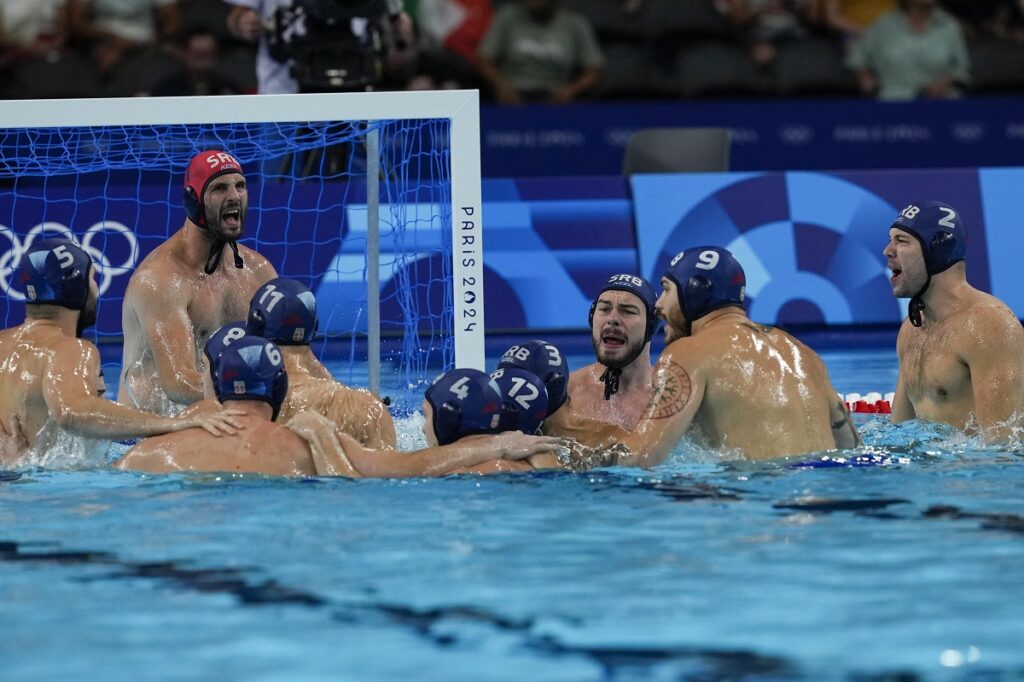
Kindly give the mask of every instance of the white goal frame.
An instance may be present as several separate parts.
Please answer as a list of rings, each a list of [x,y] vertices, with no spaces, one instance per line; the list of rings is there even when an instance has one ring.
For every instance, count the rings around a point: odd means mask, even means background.
[[[450,121],[452,254],[455,366],[484,370],[485,366],[479,91],[473,90],[350,93],[144,98],[104,98],[73,100],[12,100],[0,102],[0,127],[8,129],[83,126],[170,125],[248,123],[446,119]],[[379,287],[371,284],[378,271],[372,265],[380,253],[367,253],[369,306],[378,322],[376,330],[371,320],[368,333],[372,390],[378,391],[379,373],[379,308],[372,302],[379,299]],[[368,182],[368,193],[375,193],[379,183]],[[377,171],[368,167],[368,178]],[[370,224],[371,234],[378,226]]]

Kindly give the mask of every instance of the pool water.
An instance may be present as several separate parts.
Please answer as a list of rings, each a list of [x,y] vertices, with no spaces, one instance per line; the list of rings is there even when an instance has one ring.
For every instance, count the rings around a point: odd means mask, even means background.
[[[890,680],[1024,679],[1024,449],[989,449],[950,429],[917,423],[895,426],[878,417],[863,426],[865,446],[842,466],[815,468],[788,461],[759,464],[723,460],[682,442],[668,463],[652,471],[617,468],[591,472],[405,480],[287,480],[209,475],[146,476],[103,469],[22,471],[0,483],[0,674],[3,680]],[[838,391],[891,390],[896,378],[892,350],[824,353]],[[403,443],[417,442],[418,419],[400,422]]]

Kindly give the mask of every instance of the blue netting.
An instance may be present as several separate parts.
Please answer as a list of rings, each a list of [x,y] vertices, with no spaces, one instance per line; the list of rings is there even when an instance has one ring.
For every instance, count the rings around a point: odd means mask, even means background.
[[[98,323],[91,337],[99,343],[120,341],[123,293],[136,264],[184,223],[181,191],[183,170],[194,153],[215,147],[231,152],[244,166],[249,185],[250,206],[244,243],[265,255],[282,275],[299,279],[317,292],[323,338],[313,345],[326,361],[347,360],[348,372],[338,378],[356,385],[365,380],[367,198],[365,144],[368,129],[380,131],[381,320],[385,341],[382,354],[385,385],[405,387],[405,395],[396,396],[403,407],[417,407],[423,383],[454,360],[451,289],[450,125],[448,120],[342,122],[125,126],[0,130],[0,287],[4,291],[0,312],[5,328],[23,320],[23,296],[11,278],[22,251],[41,234],[62,233],[75,239],[93,255],[102,292]]]

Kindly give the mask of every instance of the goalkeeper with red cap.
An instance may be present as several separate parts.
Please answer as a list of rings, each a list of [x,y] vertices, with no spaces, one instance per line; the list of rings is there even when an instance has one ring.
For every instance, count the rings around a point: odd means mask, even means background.
[[[203,398],[203,385],[198,351],[212,332],[229,321],[245,317],[251,297],[258,287],[277,275],[274,268],[262,255],[237,243],[243,234],[248,204],[247,184],[241,164],[231,155],[221,150],[208,150],[193,157],[185,173],[183,201],[187,218],[181,228],[146,257],[131,277],[126,293],[122,317],[124,338],[121,382],[118,393],[118,401],[152,412],[172,414]]]

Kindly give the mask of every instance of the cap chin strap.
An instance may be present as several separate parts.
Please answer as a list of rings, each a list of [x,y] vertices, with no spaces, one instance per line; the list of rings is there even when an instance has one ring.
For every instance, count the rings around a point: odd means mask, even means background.
[[[917,327],[921,327],[923,322],[923,313],[926,307],[922,297],[929,287],[932,275],[928,273],[926,281],[923,287],[910,299],[908,311],[908,316],[913,326]]]
[[[622,368],[616,368],[608,367],[599,379],[605,384],[604,393],[604,400],[610,400],[611,396],[618,392],[619,388],[619,380],[622,372]]]
[[[220,240],[214,240],[212,245],[210,251],[204,270],[207,275],[213,274],[218,268],[222,259],[223,247],[227,244],[231,249],[233,253],[235,267],[239,269],[243,269],[244,263],[239,253],[237,244],[235,240],[230,240],[226,241]]]

